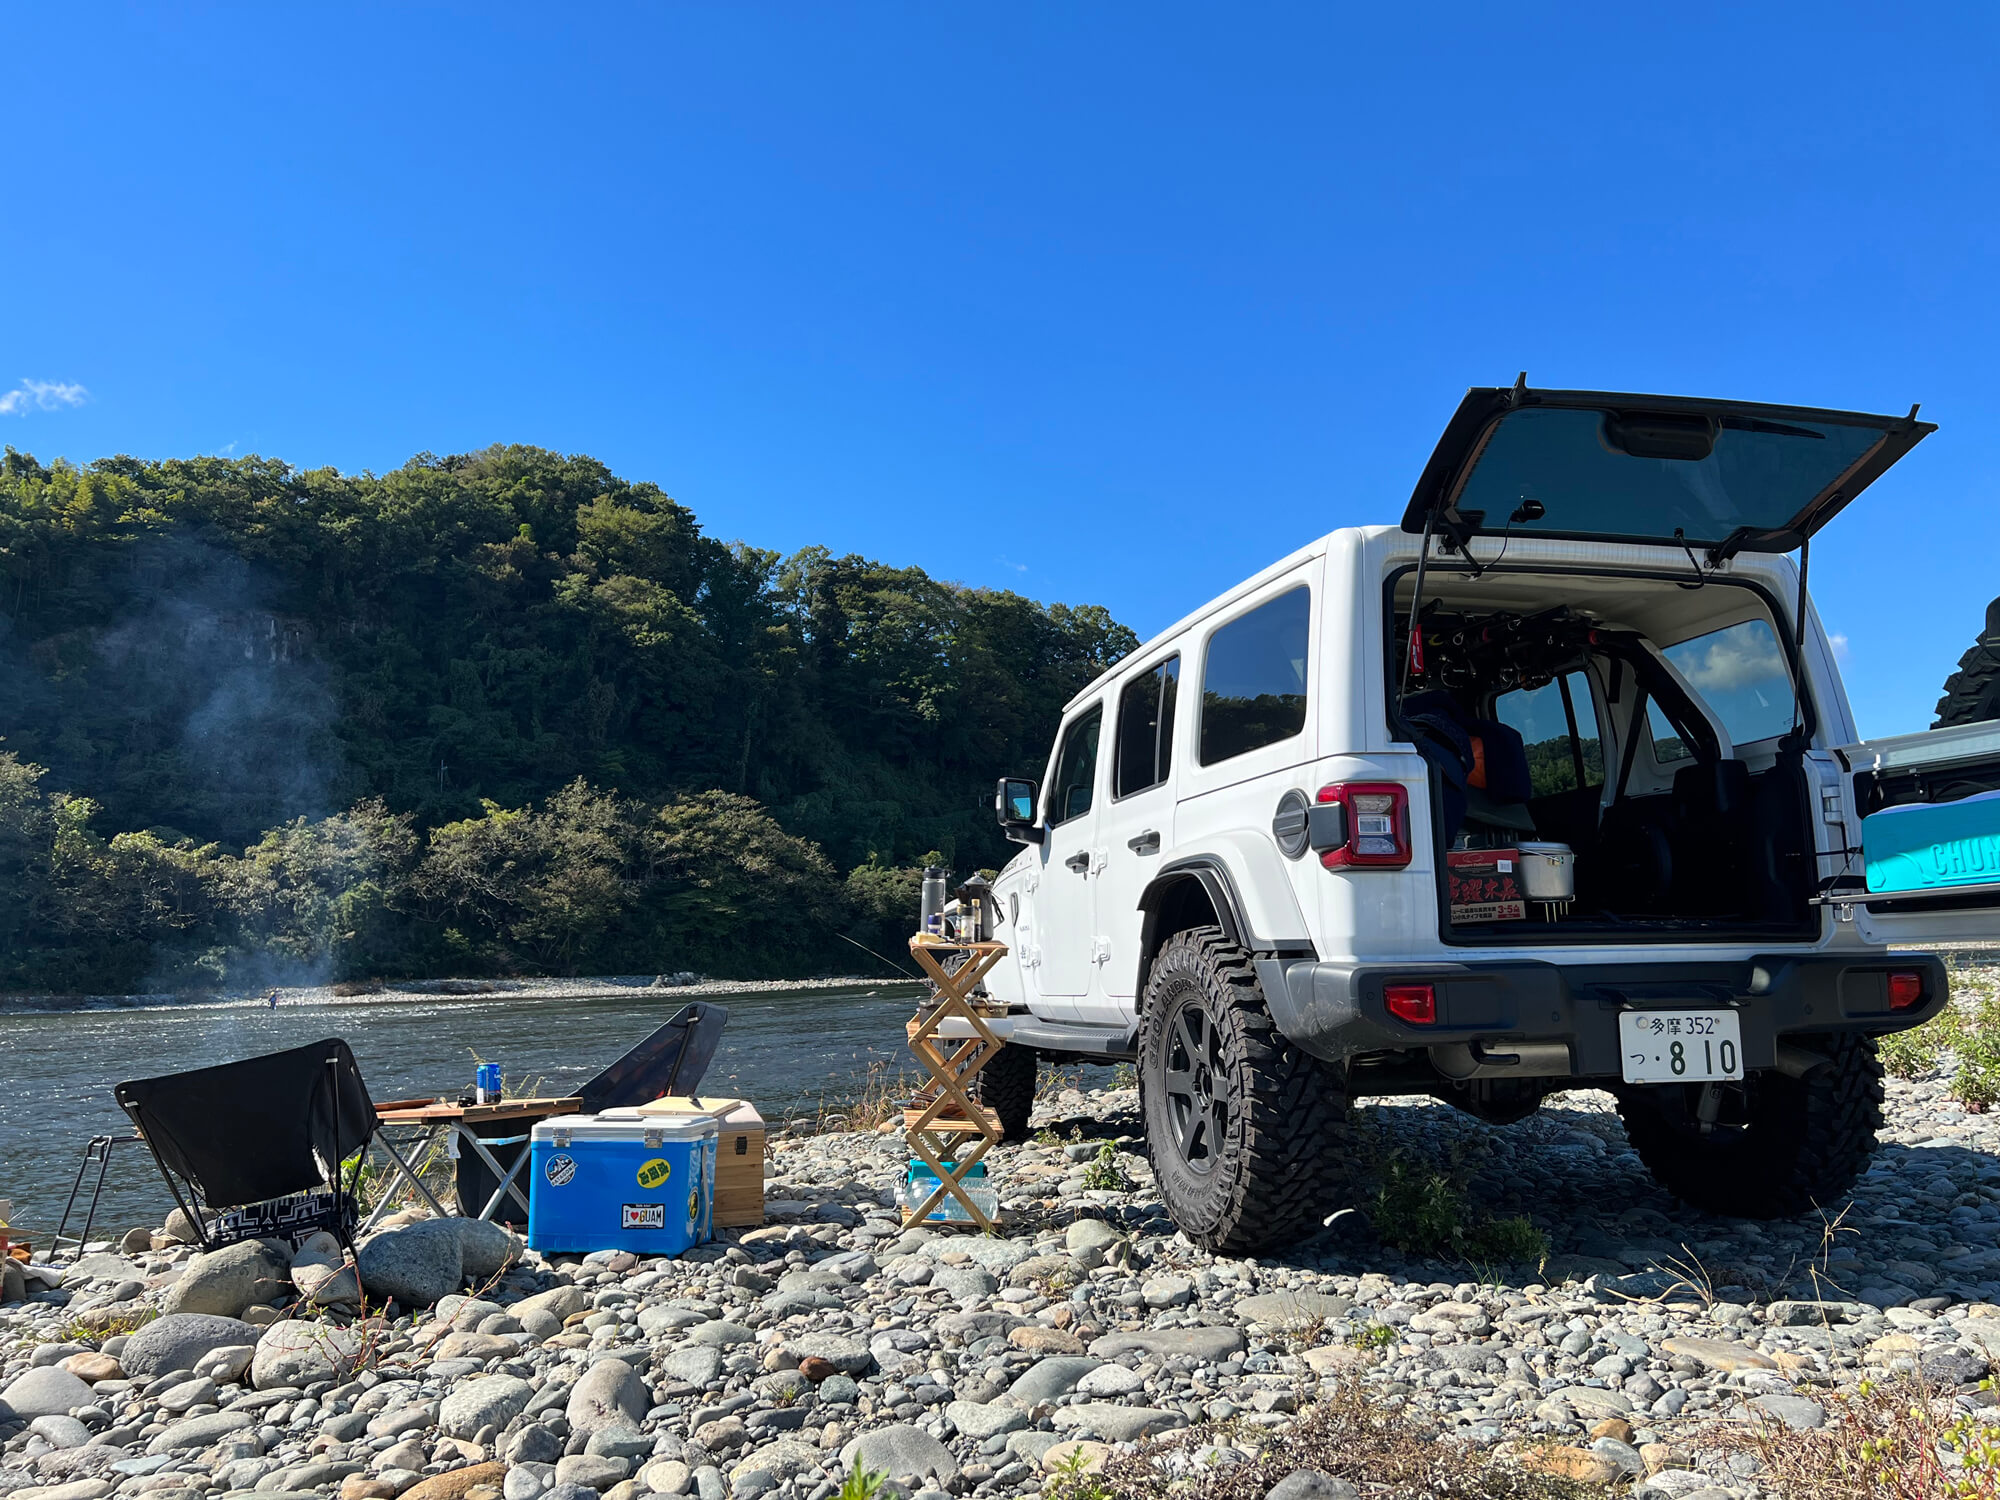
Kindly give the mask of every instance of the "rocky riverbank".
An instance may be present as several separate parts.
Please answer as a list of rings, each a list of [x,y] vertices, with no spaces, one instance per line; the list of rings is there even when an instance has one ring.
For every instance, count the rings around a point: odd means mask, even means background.
[[[1853,1198],[1822,1223],[1724,1221],[1689,1213],[1649,1184],[1602,1095],[1579,1095],[1523,1124],[1497,1131],[1425,1103],[1371,1106],[1356,1121],[1357,1193],[1393,1158],[1456,1182],[1451,1208],[1471,1227],[1523,1214],[1549,1238],[1549,1257],[1510,1267],[1389,1249],[1366,1212],[1340,1214],[1321,1237],[1281,1257],[1245,1261],[1200,1253],[1175,1234],[1131,1145],[1137,1098],[1130,1089],[1058,1093],[1038,1105],[1039,1140],[994,1154],[1010,1226],[1004,1239],[902,1229],[891,1206],[906,1155],[888,1132],[779,1138],[769,1167],[769,1224],[668,1262],[617,1254],[543,1261],[487,1226],[418,1220],[373,1238],[359,1260],[374,1315],[358,1317],[352,1270],[314,1243],[289,1261],[253,1244],[204,1257],[143,1229],[83,1259],[61,1287],[0,1307],[0,1495],[17,1500],[202,1500],[234,1491],[379,1500],[633,1500],[650,1492],[717,1500],[827,1500],[857,1469],[885,1472],[905,1490],[994,1498],[1057,1489],[1068,1500],[1130,1495],[1132,1467],[1198,1495],[1262,1494],[1267,1477],[1291,1500],[1381,1493],[1382,1462],[1360,1447],[1312,1447],[1324,1413],[1343,1401],[1473,1468],[1506,1453],[1494,1473],[1565,1476],[1587,1493],[1716,1500],[1771,1492],[1755,1446],[1729,1434],[1817,1429],[1862,1379],[1917,1372],[1975,1423],[1997,1412],[1981,1382],[2000,1339],[2000,1127],[1949,1102],[1937,1078],[1892,1082],[1885,1147]],[[1283,1479],[1294,1451],[1324,1476]]]

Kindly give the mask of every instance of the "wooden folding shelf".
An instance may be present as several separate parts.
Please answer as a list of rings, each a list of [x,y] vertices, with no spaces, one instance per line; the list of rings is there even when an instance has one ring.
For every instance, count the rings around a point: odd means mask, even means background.
[[[911,1050],[932,1080],[936,1094],[925,1107],[905,1111],[906,1141],[911,1152],[935,1173],[939,1186],[903,1216],[906,1224],[924,1221],[948,1197],[956,1199],[979,1229],[990,1232],[996,1227],[963,1187],[968,1173],[1003,1136],[996,1113],[973,1100],[969,1086],[1005,1043],[986,1024],[1002,1011],[974,999],[977,986],[1008,949],[998,942],[960,942],[920,933],[909,940],[910,953],[937,986],[937,1003],[911,1020],[906,1029]],[[963,1021],[972,1034],[956,1042],[938,1034],[947,1020]],[[955,971],[945,968],[947,958],[964,955]]]

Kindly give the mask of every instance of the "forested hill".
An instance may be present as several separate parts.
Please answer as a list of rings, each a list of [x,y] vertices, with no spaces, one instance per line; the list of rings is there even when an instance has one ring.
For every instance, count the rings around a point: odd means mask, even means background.
[[[1063,701],[1135,642],[1101,607],[1043,604],[811,547],[787,556],[706,536],[688,508],[587,458],[499,447],[358,477],[253,458],[48,465],[7,449],[0,491],[0,984],[76,988],[243,978],[260,964],[351,974],[444,967],[799,971],[863,962],[834,932],[891,942],[911,866],[935,850],[962,871],[1003,858],[990,813],[993,776],[1039,769]]]

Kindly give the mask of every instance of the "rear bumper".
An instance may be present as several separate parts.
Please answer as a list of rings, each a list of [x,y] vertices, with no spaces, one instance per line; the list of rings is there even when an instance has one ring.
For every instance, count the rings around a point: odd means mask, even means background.
[[[1265,959],[1257,965],[1272,1016],[1286,1037],[1321,1059],[1337,1063],[1360,1053],[1464,1044],[1515,1042],[1561,1043],[1569,1049],[1569,1077],[1620,1077],[1618,1013],[1631,1008],[1710,1006],[1734,1008],[1741,1018],[1745,1068],[1753,1070],[1774,1067],[1777,1045],[1787,1035],[1842,1031],[1882,1034],[1907,1029],[1933,1017],[1948,1001],[1947,971],[1935,955],[1899,953],[1865,957],[1814,955],[1767,956],[1743,962],[1624,965],[1562,965],[1540,962],[1365,964]],[[1437,996],[1437,1024],[1413,1026],[1389,1014],[1382,1000],[1384,984],[1430,982]],[[1923,999],[1913,1008],[1892,1012],[1886,995],[1888,971],[1912,969],[1925,972]]]

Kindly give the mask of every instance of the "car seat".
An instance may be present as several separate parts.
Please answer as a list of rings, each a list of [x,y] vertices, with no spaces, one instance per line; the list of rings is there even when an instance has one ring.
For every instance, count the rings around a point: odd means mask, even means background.
[[[1534,820],[1525,805],[1533,791],[1523,737],[1507,724],[1473,715],[1444,689],[1410,695],[1403,703],[1403,718],[1416,732],[1414,742],[1421,756],[1439,772],[1445,837],[1448,844],[1468,821],[1509,835],[1534,832]]]

